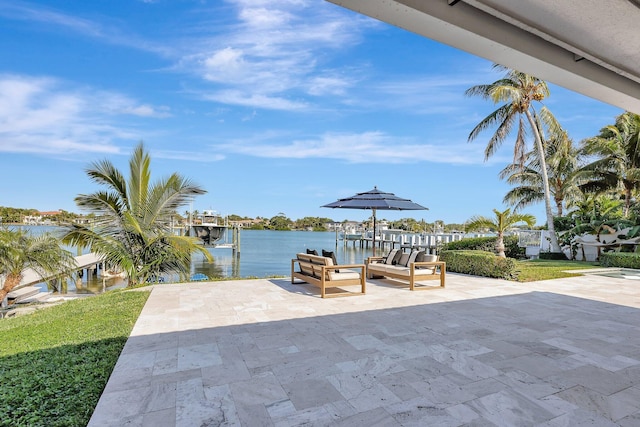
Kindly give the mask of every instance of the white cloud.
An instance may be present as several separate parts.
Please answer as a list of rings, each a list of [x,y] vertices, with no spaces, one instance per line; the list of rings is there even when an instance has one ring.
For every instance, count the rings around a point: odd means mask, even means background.
[[[273,97],[263,94],[252,94],[244,92],[240,90],[223,90],[225,91],[214,92],[200,95],[205,99],[227,104],[267,109],[292,111],[297,110],[304,110],[308,105],[302,102],[292,101],[285,98]]]
[[[154,158],[158,158],[176,160],[185,160],[191,162],[212,162],[224,160],[226,157],[222,154],[203,151],[193,152],[170,150],[153,150],[152,154]]]
[[[239,18],[249,26],[253,28],[266,28],[283,27],[293,20],[293,15],[287,11],[279,10],[271,10],[264,7],[253,7],[249,6],[241,9],[239,13]]]
[[[100,101],[93,107],[98,111],[113,115],[130,115],[142,117],[157,118],[165,118],[171,116],[169,107],[165,106],[155,106],[141,103],[127,96],[113,92],[99,91],[90,97]]]
[[[311,95],[317,96],[332,95],[342,95],[346,94],[347,90],[354,83],[347,78],[336,75],[318,75],[320,76],[313,77],[309,79],[307,92]]]
[[[396,137],[379,131],[370,131],[361,133],[327,133],[315,139],[295,140],[288,142],[270,142],[275,139],[283,140],[282,136],[271,134],[265,134],[252,140],[231,141],[227,144],[216,145],[212,147],[215,151],[240,154],[257,157],[274,158],[320,158],[340,160],[349,163],[372,163],[395,164],[426,162],[452,164],[483,164],[483,148],[480,144],[454,143],[437,145],[415,140],[411,138]],[[502,161],[496,157],[490,163]]]
[[[10,75],[0,75],[0,151],[11,152],[45,153],[60,155],[77,152],[94,153],[120,153],[116,141],[140,139],[140,132],[122,125],[117,126],[112,123],[112,118],[125,116],[162,117],[169,113],[165,108],[156,108],[147,104],[142,104],[120,94],[109,92],[86,89],[70,89],[65,83],[51,78]]]
[[[333,6],[322,3],[299,1],[231,1],[236,13],[236,25],[226,25],[222,31],[207,35],[203,32],[195,36],[196,42],[192,41],[187,53],[179,60],[176,69],[194,74],[210,85],[196,91],[207,94],[203,97],[217,102],[261,108],[275,108],[285,110],[297,110],[314,108],[312,104],[304,99],[308,96],[331,96],[342,95],[356,82],[349,74],[328,66],[332,51],[341,51],[351,47],[361,39],[361,33],[364,25],[372,25],[368,18],[355,18],[340,11]],[[206,28],[204,23],[197,28]]]
[[[120,45],[164,55],[170,55],[170,50],[167,44],[150,42],[117,27],[106,25],[96,21],[66,14],[41,4],[25,2],[18,0],[0,1],[0,16],[13,20],[36,23],[44,28],[53,27],[60,27],[88,37],[99,39],[111,44]]]

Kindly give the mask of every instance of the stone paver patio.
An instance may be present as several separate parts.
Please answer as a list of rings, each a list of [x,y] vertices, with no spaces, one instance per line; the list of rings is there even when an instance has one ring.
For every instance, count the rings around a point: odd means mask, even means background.
[[[639,426],[640,416],[640,281],[588,276],[525,284],[448,274],[447,288],[412,292],[383,280],[369,280],[366,295],[321,300],[312,285],[291,285],[287,279],[266,279],[159,286],[154,289],[134,328],[91,419],[89,426],[307,426],[311,425],[380,426]]]

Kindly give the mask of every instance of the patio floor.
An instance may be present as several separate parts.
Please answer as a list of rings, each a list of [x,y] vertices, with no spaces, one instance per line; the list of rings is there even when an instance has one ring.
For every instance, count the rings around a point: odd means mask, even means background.
[[[387,280],[368,280],[367,295],[320,300],[314,287],[305,284],[293,285],[286,279],[266,279],[159,286],[153,290],[135,326],[88,426],[336,426],[640,426],[640,281],[591,276],[523,284],[447,274],[447,288],[412,292]]]

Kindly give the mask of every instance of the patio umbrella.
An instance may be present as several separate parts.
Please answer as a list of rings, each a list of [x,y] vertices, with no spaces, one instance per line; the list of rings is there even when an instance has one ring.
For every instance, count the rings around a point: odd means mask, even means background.
[[[374,189],[366,192],[360,193],[350,197],[341,199],[335,202],[321,206],[321,207],[334,208],[357,209],[372,210],[373,214],[373,254],[375,257],[376,221],[376,210],[426,210],[429,209],[408,199],[404,199],[396,196],[392,193],[383,192],[374,187]]]

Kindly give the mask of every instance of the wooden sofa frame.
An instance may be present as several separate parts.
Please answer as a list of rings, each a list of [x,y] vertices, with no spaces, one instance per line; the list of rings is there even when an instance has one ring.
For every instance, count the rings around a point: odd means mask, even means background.
[[[402,281],[408,281],[410,291],[417,290],[437,289],[437,287],[429,286],[415,286],[416,281],[431,280],[440,280],[440,287],[445,288],[446,263],[442,261],[435,261],[413,262],[408,267],[400,266],[392,266],[385,263],[385,271],[371,271],[371,265],[385,259],[385,257],[370,257],[366,259],[367,271],[367,278],[370,279],[377,277],[386,277]],[[420,269],[416,267],[434,267],[431,269]],[[409,274],[405,274],[408,268]]]
[[[291,260],[291,282],[293,285],[296,278],[305,282],[316,286],[320,288],[322,298],[338,296],[355,295],[361,295],[366,293],[365,264],[334,265],[331,258],[321,256],[299,253],[297,257]],[[354,285],[358,285],[362,288],[360,292],[347,291],[342,289],[335,291],[335,289]],[[345,269],[359,269],[359,272],[351,270],[344,272]],[[299,267],[299,271],[296,271],[296,263]],[[327,292],[328,289],[332,289],[332,292]],[[340,275],[346,276],[342,279]],[[358,278],[353,277],[357,274]],[[335,272],[339,270],[342,272]]]

